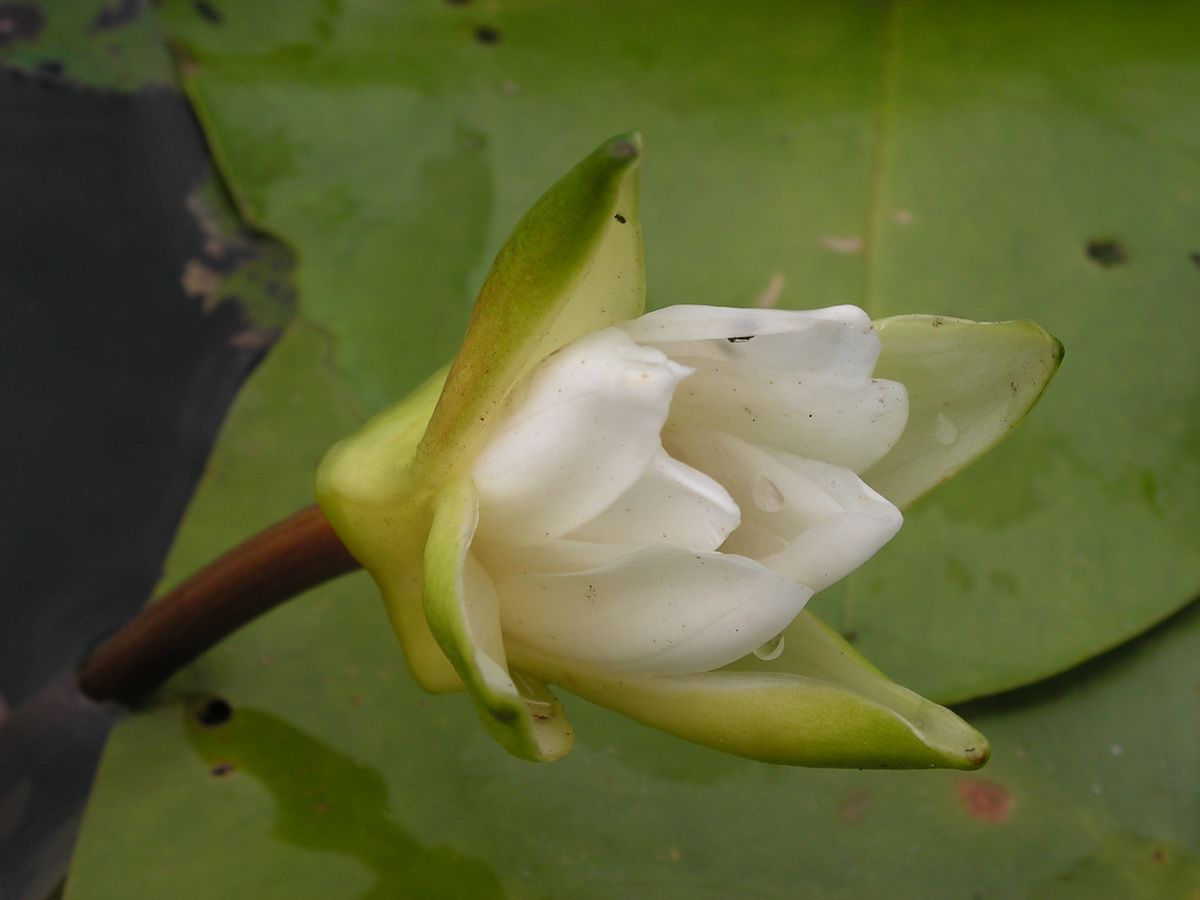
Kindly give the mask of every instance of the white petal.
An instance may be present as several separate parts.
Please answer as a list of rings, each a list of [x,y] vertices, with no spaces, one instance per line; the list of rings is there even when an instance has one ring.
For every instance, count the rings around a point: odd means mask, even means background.
[[[869,377],[880,352],[880,342],[865,311],[851,305],[807,311],[748,309],[683,305],[658,310],[619,326],[638,342],[659,347],[672,358],[688,356],[707,359],[741,361],[759,368],[793,372],[834,372],[847,376]]]
[[[470,548],[494,577],[573,573],[604,566],[637,551],[640,547],[624,544],[599,543],[562,539],[539,545],[517,546],[501,542],[477,538]]]
[[[502,641],[498,598],[492,580],[473,554],[469,554],[464,561],[462,595],[466,628],[470,643],[474,650],[474,663],[484,679],[494,690],[515,694],[516,690],[508,670],[506,656]]]
[[[715,553],[695,553],[675,548],[657,547],[640,549],[608,565],[577,573],[496,577],[506,642],[517,641],[545,654],[616,671],[673,674],[707,671],[734,661],[780,632],[801,610],[813,591],[742,557]]]
[[[899,511],[849,470],[789,454],[757,448],[731,435],[704,429],[671,429],[665,434],[670,452],[724,483],[742,510],[743,523],[721,548],[722,552],[743,554],[780,573],[820,591],[864,563],[897,532],[903,520]]]
[[[635,344],[620,329],[610,328],[573,343],[540,364],[518,390],[472,469],[480,500],[479,535],[521,545],[554,539],[598,516],[640,478],[661,448],[660,434],[676,384],[691,371],[668,360],[660,351]]]
[[[676,460],[661,449],[642,477],[607,510],[595,519],[567,535],[568,539],[615,544],[649,545],[662,544],[701,550],[715,550],[739,524],[740,513],[737,505],[721,485],[699,471]]]
[[[753,367],[741,362],[681,359],[696,371],[677,389],[669,421],[670,425],[706,427],[732,433],[756,445],[764,445],[861,472],[883,458],[903,434],[908,415],[907,393],[903,385],[893,381],[802,372],[788,373]]]

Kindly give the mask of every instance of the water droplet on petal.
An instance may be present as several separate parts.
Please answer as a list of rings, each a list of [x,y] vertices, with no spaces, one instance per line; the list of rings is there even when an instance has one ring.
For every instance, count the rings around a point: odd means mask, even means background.
[[[944,412],[940,412],[937,417],[934,428],[934,439],[940,444],[944,446],[948,446],[954,443],[958,436],[958,428],[954,423]]]
[[[753,492],[753,498],[756,505],[765,512],[776,512],[784,508],[785,498],[777,485],[768,478],[762,477],[756,482]]]
[[[753,651],[753,655],[759,659],[765,661],[771,661],[776,659],[783,653],[785,646],[785,639],[783,634],[779,634],[774,638],[762,644]]]

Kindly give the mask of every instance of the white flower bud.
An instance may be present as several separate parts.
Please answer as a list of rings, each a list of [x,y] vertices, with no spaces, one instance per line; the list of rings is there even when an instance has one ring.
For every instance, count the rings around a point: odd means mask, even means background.
[[[901,513],[854,474],[883,457],[900,436],[908,413],[904,386],[871,378],[880,343],[865,312],[850,306],[802,313],[686,306],[669,308],[582,338],[544,360],[515,388],[470,471],[479,496],[478,527],[470,550],[491,585],[476,589],[495,590],[505,641],[565,661],[630,673],[685,674],[708,671],[739,659],[786,628],[814,592],[854,570],[897,532]]]

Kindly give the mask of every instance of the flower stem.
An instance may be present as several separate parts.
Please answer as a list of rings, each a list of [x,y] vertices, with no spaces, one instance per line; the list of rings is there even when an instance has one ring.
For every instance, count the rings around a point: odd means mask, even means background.
[[[81,691],[94,700],[115,700],[131,706],[177,671],[246,623],[308,589],[359,567],[317,506],[310,506],[258,533],[191,576],[148,607],[95,650],[82,664],[78,680]]]

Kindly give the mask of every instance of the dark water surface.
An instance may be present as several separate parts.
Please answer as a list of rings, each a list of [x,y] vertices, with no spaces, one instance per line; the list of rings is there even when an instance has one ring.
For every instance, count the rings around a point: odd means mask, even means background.
[[[112,713],[76,697],[69,674],[85,652],[141,609],[151,593],[170,543],[233,394],[265,351],[266,340],[246,341],[246,319],[238,305],[226,302],[207,311],[183,287],[188,261],[212,257],[212,231],[195,214],[194,194],[211,178],[206,147],[182,95],[164,87],[123,94],[72,85],[67,80],[0,70],[0,462],[0,572],[0,894],[7,898],[42,896],[61,877]]]

